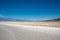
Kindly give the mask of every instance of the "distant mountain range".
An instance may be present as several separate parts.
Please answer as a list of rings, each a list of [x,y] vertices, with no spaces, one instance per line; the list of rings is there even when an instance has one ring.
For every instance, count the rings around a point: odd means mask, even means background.
[[[55,19],[49,20],[43,20],[46,21],[60,21],[60,18]]]
[[[8,18],[0,17],[0,21],[15,21],[26,22],[35,22],[31,20],[26,20],[18,19]],[[56,18],[58,19],[47,20],[43,20],[43,22],[48,21],[60,21],[60,18]],[[37,22],[39,22],[38,20]]]
[[[26,20],[18,19],[8,18],[0,17],[0,21],[32,21],[30,20]]]

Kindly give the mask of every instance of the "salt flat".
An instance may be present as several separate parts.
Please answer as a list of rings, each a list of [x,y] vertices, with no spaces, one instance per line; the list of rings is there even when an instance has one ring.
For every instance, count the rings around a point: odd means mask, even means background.
[[[60,28],[50,27],[38,26],[34,26],[22,25],[18,25],[14,24],[16,25],[12,24],[0,24],[0,40],[60,40]]]

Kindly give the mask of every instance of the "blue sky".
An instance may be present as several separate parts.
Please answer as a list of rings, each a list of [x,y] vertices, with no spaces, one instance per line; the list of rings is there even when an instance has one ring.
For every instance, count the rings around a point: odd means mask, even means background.
[[[25,19],[32,20],[42,20],[49,19],[60,18],[60,0],[0,0],[0,16],[8,17],[13,18]]]

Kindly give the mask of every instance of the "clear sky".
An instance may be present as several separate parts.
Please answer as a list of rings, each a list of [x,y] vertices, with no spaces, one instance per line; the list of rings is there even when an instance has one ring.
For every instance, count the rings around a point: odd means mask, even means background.
[[[14,18],[24,19],[33,20],[42,20],[49,19],[60,18],[60,0],[0,0],[0,16],[2,16]]]

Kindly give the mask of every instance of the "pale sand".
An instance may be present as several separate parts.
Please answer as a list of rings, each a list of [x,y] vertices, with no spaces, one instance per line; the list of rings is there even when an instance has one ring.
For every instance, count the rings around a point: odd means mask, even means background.
[[[0,40],[60,40],[60,28],[50,27],[46,27],[40,26],[36,27],[38,26],[29,26],[25,25],[27,26],[23,25],[11,24],[0,24]]]
[[[8,24],[15,24],[26,25],[38,26],[44,26],[55,27],[60,27],[60,21],[54,21],[50,22],[0,22],[1,25],[1,23]]]

